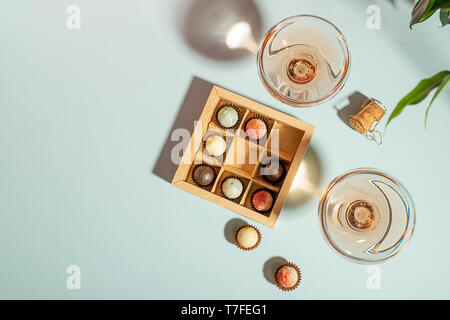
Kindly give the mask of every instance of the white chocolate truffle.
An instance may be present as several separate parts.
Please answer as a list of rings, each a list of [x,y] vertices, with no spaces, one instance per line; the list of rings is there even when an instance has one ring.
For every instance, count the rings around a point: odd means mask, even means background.
[[[234,126],[235,126],[239,119],[239,115],[237,111],[233,108],[228,106],[224,106],[226,107],[221,108],[218,113],[217,115],[217,119],[220,124],[221,125],[226,128],[230,128]]]
[[[224,139],[220,136],[216,135],[213,135],[206,139],[206,151],[211,155],[215,157],[220,156],[225,152],[226,148],[226,143]]]
[[[242,194],[243,190],[243,185],[241,181],[239,179],[235,178],[228,178],[223,182],[222,187],[222,191],[226,198],[231,199],[235,199],[239,197]]]
[[[239,246],[240,246],[245,249],[249,249],[254,247],[258,244],[260,235],[259,234],[255,228],[251,226],[247,226],[240,228],[236,236],[236,240]]]

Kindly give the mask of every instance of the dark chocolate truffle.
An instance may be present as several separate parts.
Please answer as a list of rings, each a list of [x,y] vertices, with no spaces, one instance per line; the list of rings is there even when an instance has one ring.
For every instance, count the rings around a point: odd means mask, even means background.
[[[285,169],[284,165],[280,162],[275,162],[271,161],[270,163],[262,165],[261,168],[261,174],[264,179],[272,183],[276,183],[282,179],[285,173]]]
[[[253,194],[252,199],[251,199],[253,207],[258,211],[265,212],[270,210],[272,206],[273,202],[273,197],[271,193],[265,190],[259,190]]]
[[[200,165],[194,169],[193,178],[196,183],[201,186],[206,186],[210,185],[213,181],[215,177],[215,173],[212,167],[208,165]]]

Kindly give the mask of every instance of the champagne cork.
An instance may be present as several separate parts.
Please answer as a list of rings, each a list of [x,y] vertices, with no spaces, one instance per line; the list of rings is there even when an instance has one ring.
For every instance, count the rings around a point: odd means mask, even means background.
[[[378,144],[381,144],[382,140],[381,132],[375,130],[376,126],[386,113],[386,107],[377,99],[372,98],[366,100],[361,106],[355,114],[349,116],[349,123],[352,128],[361,134],[365,135],[373,140]],[[380,139],[376,139],[374,133],[378,133]]]

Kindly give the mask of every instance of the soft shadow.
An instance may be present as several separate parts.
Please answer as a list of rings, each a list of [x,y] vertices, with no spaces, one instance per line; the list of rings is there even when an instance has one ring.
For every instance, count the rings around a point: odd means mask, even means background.
[[[290,190],[285,204],[286,208],[297,208],[303,205],[312,198],[320,198],[322,191],[320,187],[322,179],[322,171],[323,165],[321,160],[313,145],[310,145],[307,150]]]
[[[403,2],[410,5],[410,9],[405,12],[401,9],[395,16],[383,11],[382,28],[385,32],[385,37],[392,43],[386,44],[389,48],[388,51],[393,51],[398,50],[400,54],[403,50],[405,61],[409,60],[407,64],[417,70],[421,70],[424,75],[431,76],[432,70],[441,66],[448,65],[448,49],[442,46],[442,43],[447,43],[447,35],[444,41],[443,33],[439,32],[439,13],[435,14],[433,18],[423,22],[423,24],[434,25],[435,31],[431,30],[424,26],[423,27],[415,26],[412,31],[409,28],[409,22],[414,5],[418,0],[407,0],[394,2],[393,0],[388,0],[392,4],[399,4]],[[379,50],[380,56],[386,52],[387,48],[375,48],[370,46],[370,40],[368,39],[367,45],[370,50]],[[383,78],[389,77],[389,73],[395,73],[395,69],[388,72],[381,72]],[[367,0],[368,3],[373,3],[373,0]],[[440,38],[440,42],[435,40]],[[420,81],[419,77],[416,82]]]
[[[273,257],[266,261],[263,268],[263,272],[264,276],[269,283],[274,284],[275,284],[274,277],[276,270],[281,266],[286,263],[287,263],[287,260],[281,257],[275,256],[277,257]]]
[[[181,33],[188,44],[196,51],[210,58],[218,60],[230,60],[239,58],[249,54],[249,51],[242,49],[229,49],[226,45],[226,36],[233,26],[240,22],[247,22],[250,26],[254,39],[260,39],[262,27],[261,17],[258,9],[253,0],[191,0],[191,4],[188,7],[184,20],[181,25]]]
[[[349,116],[356,113],[361,106],[364,101],[369,98],[357,90],[348,97],[337,102],[334,106],[340,119],[348,126],[351,128],[349,121]]]
[[[242,226],[247,224],[247,222],[243,220],[238,218],[234,218],[227,222],[224,229],[224,235],[227,241],[233,244],[234,244],[235,240],[235,234],[238,228]]]
[[[163,146],[158,159],[152,170],[154,174],[171,183],[178,166],[171,158],[171,153],[174,146],[181,142],[177,141],[171,141],[171,135],[174,130],[180,128],[188,129],[192,136],[194,129],[194,122],[198,120],[206,102],[212,88],[214,84],[196,77],[194,77],[188,89],[183,102],[172,126],[168,133],[166,140]]]

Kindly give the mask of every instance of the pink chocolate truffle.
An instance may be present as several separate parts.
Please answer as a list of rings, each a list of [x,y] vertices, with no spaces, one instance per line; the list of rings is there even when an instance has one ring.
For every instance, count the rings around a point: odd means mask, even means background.
[[[294,287],[297,283],[299,278],[299,275],[297,271],[294,267],[287,265],[285,265],[280,268],[277,272],[276,276],[276,280],[279,285],[285,288],[290,288]]]
[[[271,193],[265,190],[261,190],[259,191],[258,191],[253,195],[251,200],[253,205],[256,210],[264,212],[269,210],[272,206],[273,202],[273,197]]]
[[[265,136],[267,132],[267,128],[266,124],[262,120],[255,118],[248,121],[245,128],[246,132],[249,137],[250,138],[256,140],[260,139]]]

